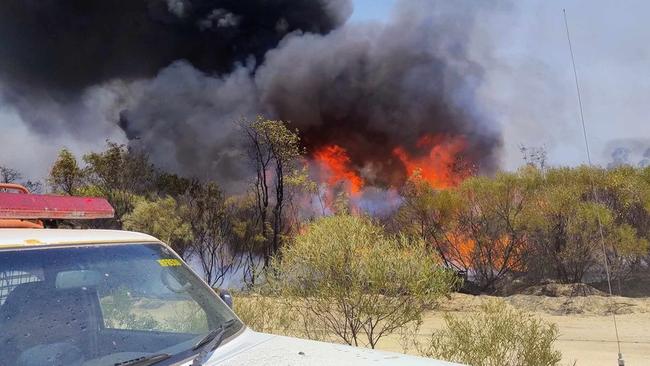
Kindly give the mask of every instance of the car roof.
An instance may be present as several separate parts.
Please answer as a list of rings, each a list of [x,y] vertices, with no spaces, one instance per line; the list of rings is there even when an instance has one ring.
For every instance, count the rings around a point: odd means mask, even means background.
[[[68,229],[0,229],[0,248],[15,247],[21,247],[41,245],[90,244],[113,243],[156,242],[160,240],[146,234],[126,231],[110,230]]]

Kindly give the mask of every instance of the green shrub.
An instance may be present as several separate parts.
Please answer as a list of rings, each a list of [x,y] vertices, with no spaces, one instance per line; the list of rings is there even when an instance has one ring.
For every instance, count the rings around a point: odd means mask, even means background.
[[[388,235],[383,228],[366,218],[347,215],[339,215],[318,219],[284,248],[281,257],[275,259],[269,274],[269,284],[274,296],[285,299],[294,314],[299,315],[305,324],[315,322],[324,331],[335,336],[347,344],[374,347],[381,338],[411,325],[420,323],[423,312],[434,307],[441,296],[447,295],[457,282],[455,275],[435,264],[434,256],[421,241]]]
[[[252,329],[259,332],[270,333],[285,335],[290,335],[294,326],[294,319],[281,301],[267,297],[255,294],[256,295],[237,296],[234,302],[234,311],[245,324]]]
[[[494,301],[483,305],[480,314],[462,317],[445,315],[445,328],[433,334],[428,343],[417,347],[422,355],[477,366],[551,366],[558,365],[562,357],[560,352],[553,349],[553,344],[558,336],[558,328],[553,324],[549,324],[531,315],[513,308],[501,301]]]
[[[304,318],[294,311],[296,305],[289,304],[285,299],[275,298],[258,294],[239,295],[234,302],[234,311],[247,326],[256,331],[260,332],[318,340],[332,340],[333,338],[328,335],[317,319],[311,317]]]

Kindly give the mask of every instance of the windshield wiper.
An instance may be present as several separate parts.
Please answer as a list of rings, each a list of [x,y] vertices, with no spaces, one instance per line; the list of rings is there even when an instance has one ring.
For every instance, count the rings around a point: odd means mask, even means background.
[[[149,366],[165,360],[171,357],[171,355],[164,353],[158,354],[149,356],[145,356],[113,364],[115,366]]]
[[[203,365],[207,358],[208,354],[218,348],[221,343],[225,337],[226,331],[235,324],[235,319],[231,319],[222,324],[220,327],[214,330],[209,333],[203,338],[198,342],[197,342],[193,348],[194,351],[199,350],[201,351],[194,360],[191,366],[198,366]]]

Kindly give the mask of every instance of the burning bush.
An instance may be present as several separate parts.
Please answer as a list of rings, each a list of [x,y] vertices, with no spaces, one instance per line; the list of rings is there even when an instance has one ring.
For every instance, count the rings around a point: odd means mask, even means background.
[[[397,228],[423,240],[436,250],[443,262],[448,266],[470,273],[473,280],[478,283],[482,290],[492,290],[498,281],[510,272],[522,270],[522,255],[526,247],[526,236],[522,226],[523,210],[531,194],[522,177],[512,174],[500,174],[493,179],[482,177],[476,177],[466,180],[456,189],[441,191],[433,189],[417,172],[402,190],[406,201],[397,214]]]
[[[631,168],[608,170],[582,167],[550,169],[543,171],[527,167],[515,173],[499,173],[494,178],[482,177],[468,178],[457,187],[445,190],[436,190],[416,171],[402,190],[404,201],[394,218],[393,229],[423,240],[438,252],[443,262],[450,267],[465,271],[481,290],[493,291],[508,274],[523,275],[532,283],[549,279],[567,283],[581,282],[589,275],[601,276],[604,254],[615,276],[623,276],[635,268],[648,251],[650,180],[644,178],[643,171]]]

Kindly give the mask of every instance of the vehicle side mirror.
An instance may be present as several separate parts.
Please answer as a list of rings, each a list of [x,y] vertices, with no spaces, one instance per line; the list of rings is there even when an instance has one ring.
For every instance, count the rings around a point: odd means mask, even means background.
[[[225,289],[216,289],[216,290],[218,293],[220,298],[232,309],[233,307],[233,300],[231,295],[229,291]]]

